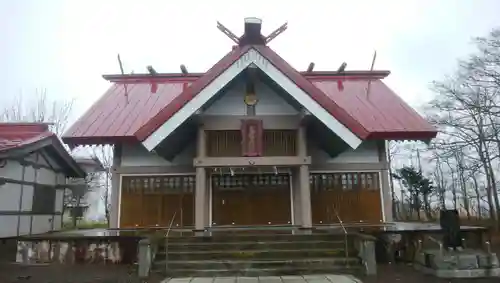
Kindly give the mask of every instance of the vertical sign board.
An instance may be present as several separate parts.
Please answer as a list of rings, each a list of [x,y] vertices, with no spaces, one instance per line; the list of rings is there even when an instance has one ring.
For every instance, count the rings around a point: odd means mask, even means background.
[[[261,120],[251,119],[245,119],[240,121],[242,121],[242,125],[241,129],[242,133],[242,151],[243,149],[242,155],[248,157],[253,157],[262,156],[263,148],[263,124]]]

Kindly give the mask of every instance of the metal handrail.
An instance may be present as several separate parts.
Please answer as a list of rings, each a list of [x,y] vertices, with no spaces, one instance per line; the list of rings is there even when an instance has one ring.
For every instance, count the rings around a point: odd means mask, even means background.
[[[168,227],[167,232],[165,235],[165,236],[168,240],[168,236],[170,232],[174,221],[177,213],[177,211],[175,211],[173,216],[172,217]]]
[[[334,206],[332,206],[334,212],[344,232],[344,236],[345,252],[346,265],[349,266],[348,259],[349,255],[348,240],[348,234],[347,230],[343,224],[343,222]]]
[[[343,226],[343,222],[340,217],[335,208],[334,206],[333,208],[334,212],[336,215],[337,219],[338,219],[341,226],[344,232],[344,234],[348,234],[348,233],[344,225]]]
[[[168,244],[169,234],[171,230],[175,219],[177,214],[178,209],[177,211],[175,211],[173,216],[172,217],[166,232],[165,237],[165,270],[168,270]],[[181,215],[182,213],[182,207],[181,210]]]

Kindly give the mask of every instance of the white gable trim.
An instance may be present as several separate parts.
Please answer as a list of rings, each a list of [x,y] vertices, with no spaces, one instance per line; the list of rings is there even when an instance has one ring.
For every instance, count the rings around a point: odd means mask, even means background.
[[[253,63],[292,96],[305,108],[312,113],[333,132],[348,144],[353,149],[357,148],[362,142],[358,137],[329,113],[306,93],[258,52],[254,49],[250,49],[228,68],[161,126],[142,143],[150,152],[162,141],[167,137],[185,121],[206,103],[225,86],[233,80],[236,76]]]

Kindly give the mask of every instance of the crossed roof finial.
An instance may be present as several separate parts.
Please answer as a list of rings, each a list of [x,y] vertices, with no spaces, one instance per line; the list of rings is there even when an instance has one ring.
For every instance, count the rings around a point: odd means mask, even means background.
[[[263,36],[261,33],[262,20],[254,17],[245,18],[245,30],[244,34],[240,37],[237,36],[231,31],[218,21],[217,24],[217,28],[239,46],[250,45],[265,45],[274,39],[282,33],[287,29],[287,23],[285,23],[281,26],[272,32],[267,36]]]

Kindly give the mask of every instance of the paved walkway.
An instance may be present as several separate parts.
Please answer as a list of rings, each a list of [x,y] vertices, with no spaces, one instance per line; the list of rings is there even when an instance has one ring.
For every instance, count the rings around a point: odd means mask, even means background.
[[[161,282],[164,283],[361,283],[362,281],[350,275],[306,275],[302,276],[272,276],[250,277],[197,277],[175,278],[168,278]]]

